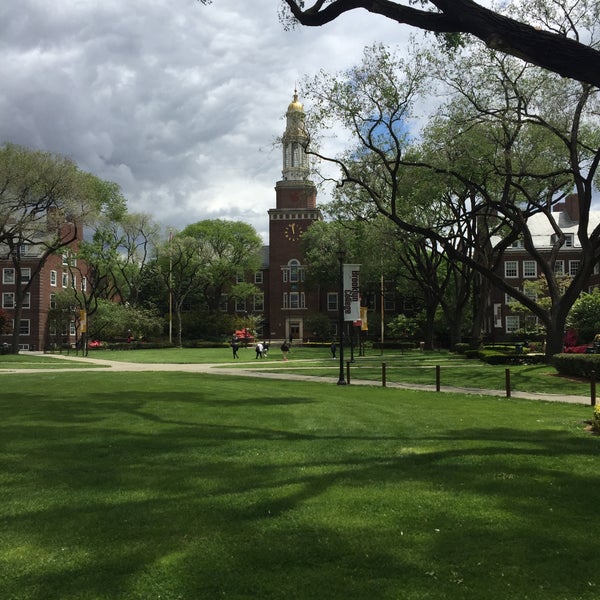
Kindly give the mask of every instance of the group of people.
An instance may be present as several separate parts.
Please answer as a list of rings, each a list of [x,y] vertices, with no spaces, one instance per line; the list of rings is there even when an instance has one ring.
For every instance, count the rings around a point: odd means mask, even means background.
[[[255,346],[255,350],[256,354],[255,359],[267,358],[270,347],[269,342],[265,341],[262,342],[258,341]],[[231,342],[231,346],[234,359],[239,359],[239,355],[238,353],[240,346],[238,338],[234,336]],[[288,355],[290,348],[290,346],[286,340],[282,344],[281,349],[284,361],[288,361]]]
[[[256,355],[255,359],[262,358],[267,358],[268,353],[269,349],[269,343],[265,341],[263,342],[258,342],[255,347]]]

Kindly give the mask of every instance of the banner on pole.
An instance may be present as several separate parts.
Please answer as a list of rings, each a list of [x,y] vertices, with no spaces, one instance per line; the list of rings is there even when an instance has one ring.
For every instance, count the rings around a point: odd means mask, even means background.
[[[361,331],[368,331],[367,311],[367,307],[366,306],[362,306],[360,307],[361,321]]]
[[[344,321],[356,321],[360,320],[360,280],[359,276],[360,270],[360,264],[343,264],[343,284],[344,294],[343,303]]]

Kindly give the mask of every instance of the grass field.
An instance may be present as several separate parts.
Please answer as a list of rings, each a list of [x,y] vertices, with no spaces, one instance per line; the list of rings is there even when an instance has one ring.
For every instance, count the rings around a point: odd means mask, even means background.
[[[0,405],[0,597],[12,600],[181,599],[448,599],[591,600],[600,594],[600,542],[595,521],[600,503],[600,439],[584,430],[591,409],[585,406],[352,386],[176,373],[74,372],[66,373],[1,374]]]
[[[395,382],[436,385],[436,366],[440,367],[441,385],[466,388],[506,390],[505,365],[490,365],[445,352],[387,352],[383,355],[376,351],[369,351],[365,357],[356,356],[350,367],[351,379],[361,379],[382,382],[382,363],[386,363],[386,380],[390,383]],[[103,350],[90,352],[89,357],[128,362],[184,364],[189,363],[224,363],[239,369],[253,369],[311,375],[336,380],[339,372],[339,361],[332,360],[328,350],[324,348],[293,347],[289,362],[282,362],[279,348],[273,347],[267,360],[256,360],[253,348],[239,349],[240,361],[233,361],[231,352],[228,348],[216,349],[181,349],[126,351]],[[571,378],[559,377],[553,367],[545,364],[510,366],[511,389],[529,392],[574,395],[590,398],[590,382]],[[83,366],[91,364],[82,358],[80,363],[66,362],[52,355],[39,356],[25,353],[16,357],[0,355],[0,371],[4,368],[19,369],[19,360],[23,368],[43,367],[45,359],[51,361],[52,367]],[[345,358],[351,358],[347,350]]]

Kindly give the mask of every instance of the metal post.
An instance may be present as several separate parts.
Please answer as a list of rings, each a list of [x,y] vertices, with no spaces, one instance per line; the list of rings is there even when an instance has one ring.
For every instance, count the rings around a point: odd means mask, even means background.
[[[385,387],[386,387],[386,364],[384,361],[382,364],[382,386]]]
[[[345,255],[344,251],[340,250],[337,254],[339,265],[338,308],[339,359],[339,377],[337,385],[347,385],[344,377],[344,300],[343,267],[343,262]]]
[[[596,374],[595,370],[592,370],[590,374],[590,388],[591,406],[595,406],[596,404]]]
[[[349,386],[351,381],[350,374],[350,361],[347,361],[346,364],[346,375],[347,383]]]
[[[505,372],[505,379],[506,397],[509,398],[511,397],[511,392],[510,373],[510,369],[506,367]]]
[[[440,373],[441,369],[440,365],[436,365],[436,392],[440,392],[441,386],[441,380]]]

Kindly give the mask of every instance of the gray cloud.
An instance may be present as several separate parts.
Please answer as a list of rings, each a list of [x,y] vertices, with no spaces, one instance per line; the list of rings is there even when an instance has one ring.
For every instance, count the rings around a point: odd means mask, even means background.
[[[121,185],[132,212],[147,212],[163,225],[179,228],[204,218],[228,218],[248,221],[264,236],[267,227],[266,210],[274,205],[274,184],[281,174],[281,155],[271,142],[284,130],[283,115],[293,93],[294,84],[306,74],[349,67],[359,60],[363,47],[375,41],[401,42],[410,32],[389,21],[361,13],[346,16],[328,27],[285,32],[277,18],[278,0],[219,0],[207,8],[194,0],[141,0],[96,2],[91,0],[22,0],[4,3],[0,10],[0,142],[11,142],[68,155],[82,168]]]

